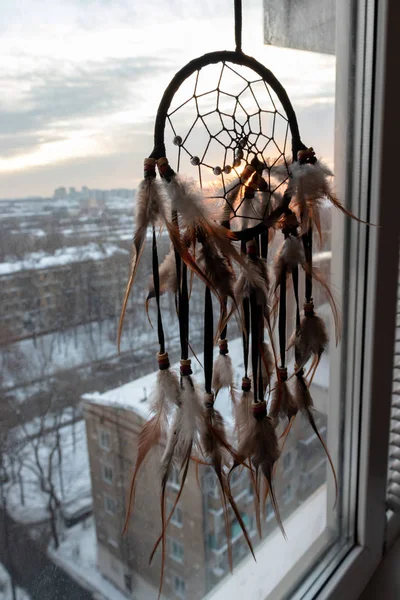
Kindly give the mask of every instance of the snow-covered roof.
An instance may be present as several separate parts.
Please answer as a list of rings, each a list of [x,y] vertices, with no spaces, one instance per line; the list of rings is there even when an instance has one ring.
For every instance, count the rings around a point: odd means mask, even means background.
[[[96,243],[92,242],[85,245],[59,248],[52,255],[43,251],[34,252],[26,255],[23,259],[18,261],[2,262],[0,265],[0,275],[5,275],[24,270],[33,270],[43,269],[60,266],[77,262],[81,262],[91,260],[96,261],[105,259],[118,254],[128,255],[129,251],[115,244],[108,243],[100,245]]]
[[[133,411],[145,420],[149,415],[149,403],[147,399],[153,390],[156,379],[156,371],[104,393],[93,392],[83,395],[83,399],[90,403]],[[241,381],[243,374],[243,360],[242,339],[238,338],[229,342],[229,353],[234,369],[235,377],[234,381],[236,389],[240,389]],[[329,384],[329,356],[323,355],[312,384],[326,391]],[[218,395],[216,402],[216,407],[222,414],[227,423],[232,422],[231,400],[227,389],[223,389]],[[192,357],[192,368],[195,381],[201,386],[203,381],[202,367],[198,364],[203,362],[203,353],[197,355],[198,361]],[[178,371],[180,363],[175,363],[171,368]],[[215,358],[219,349],[215,348]]]

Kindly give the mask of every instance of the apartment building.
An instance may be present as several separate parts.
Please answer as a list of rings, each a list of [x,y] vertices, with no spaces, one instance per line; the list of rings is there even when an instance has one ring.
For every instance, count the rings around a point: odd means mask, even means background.
[[[98,548],[98,569],[130,598],[135,598],[135,586],[144,579],[151,587],[158,588],[161,565],[161,551],[156,554],[153,564],[149,567],[148,558],[161,531],[160,512],[160,482],[157,465],[165,442],[161,443],[143,468],[137,488],[135,506],[128,533],[122,536],[129,487],[137,452],[138,435],[148,414],[148,397],[154,378],[154,373],[103,394],[88,394],[84,396],[84,411],[86,423]],[[191,466],[183,493],[167,530],[165,572],[163,592],[166,597],[199,600],[229,572],[228,548],[223,511],[217,480],[211,468]],[[276,474],[276,492],[283,521],[310,495],[326,481],[326,460],[320,444],[305,420],[298,417],[285,443]],[[259,545],[254,505],[254,493],[248,471],[237,469],[231,480],[232,491],[242,518],[250,534],[254,546]],[[233,564],[237,565],[249,552],[237,519],[230,513]],[[277,527],[271,503],[267,501],[265,514],[261,516],[263,540]],[[179,473],[173,469],[167,489],[167,509],[171,509],[179,489]],[[233,363],[240,367],[240,339],[230,343]],[[229,428],[230,418],[226,400],[218,398]],[[317,417],[322,434],[326,434],[326,417],[318,412]],[[321,387],[321,393],[326,393],[326,388]]]

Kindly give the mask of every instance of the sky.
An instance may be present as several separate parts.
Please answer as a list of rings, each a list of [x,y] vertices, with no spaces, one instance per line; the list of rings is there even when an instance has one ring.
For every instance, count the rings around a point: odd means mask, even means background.
[[[213,50],[234,49],[233,0],[197,0],[153,0],[150,4],[139,0],[3,0],[0,21],[0,199],[36,195],[50,196],[57,186],[83,186],[105,189],[116,187],[135,188],[141,178],[143,159],[151,152],[154,118],[163,91],[176,71],[192,58]],[[329,161],[333,154],[335,59],[331,56],[263,45],[263,0],[246,0],[243,11],[243,50],[270,68],[286,88],[296,111],[303,139]]]

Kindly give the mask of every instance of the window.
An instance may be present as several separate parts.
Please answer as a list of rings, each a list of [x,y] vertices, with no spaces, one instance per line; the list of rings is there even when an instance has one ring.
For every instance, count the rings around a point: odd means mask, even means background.
[[[102,429],[101,428],[99,435],[99,444],[102,449],[106,450],[110,450],[110,436],[109,432]]]
[[[232,473],[230,480],[231,486],[233,486],[237,484],[241,479],[243,474],[243,471],[240,469],[235,469]]]
[[[288,452],[286,452],[283,457],[283,467],[284,471],[287,471],[291,468],[292,464],[292,455],[290,451]]]
[[[104,511],[111,515],[115,515],[116,511],[116,503],[114,499],[106,495],[104,495]]]
[[[127,308],[120,354],[116,346],[117,325],[129,268],[135,204],[145,156],[150,150],[155,116],[165,85],[187,61],[217,48],[233,48],[233,2],[160,2],[153,14],[143,2],[90,2],[22,3],[4,0],[7,31],[2,40],[2,83],[7,92],[0,98],[0,166],[0,374],[0,496],[5,526],[0,579],[5,598],[24,595],[13,578],[13,539],[21,526],[32,543],[18,553],[18,568],[24,570],[26,588],[43,587],[44,574],[32,573],[30,556],[40,542],[49,561],[60,566],[45,576],[49,597],[57,597],[62,572],[67,571],[79,598],[89,586],[100,598],[105,576],[110,598],[122,587],[127,595],[147,596],[141,584],[158,589],[159,571],[148,566],[145,548],[155,543],[159,530],[159,459],[164,449],[164,435],[146,462],[137,481],[133,518],[127,535],[121,535],[137,453],[139,429],[150,411],[157,349],[157,311],[155,298],[147,299],[151,328],[142,307],[152,269],[151,231]],[[278,440],[283,449],[276,471],[275,491],[289,542],[281,537],[269,499],[260,515],[263,537],[252,536],[257,563],[252,564],[239,524],[231,516],[235,571],[230,575],[220,485],[209,467],[192,462],[185,488],[167,531],[166,552],[165,595],[190,598],[192,585],[201,600],[236,599],[239,590],[248,598],[354,600],[381,559],[382,553],[398,535],[399,516],[383,511],[388,441],[391,368],[395,322],[400,204],[396,199],[398,105],[397,101],[399,0],[256,0],[243,2],[243,50],[269,68],[285,88],[295,110],[303,143],[312,146],[333,170],[335,195],[357,216],[380,227],[370,227],[345,218],[337,208],[326,209],[321,248],[317,235],[313,241],[316,271],[326,279],[341,309],[343,327],[341,343],[336,346],[325,290],[317,285],[312,288],[318,315],[325,320],[331,339],[310,386],[316,423],[330,452],[340,482],[336,505],[334,480],[320,442],[307,421],[298,415],[287,436]],[[186,137],[190,155],[173,145],[173,135],[167,130],[166,152],[172,167],[189,177],[198,177],[189,156],[203,155],[215,92],[197,98],[204,132],[196,135],[184,113],[175,135]],[[232,491],[250,532],[256,530],[254,489],[249,468],[232,471]],[[204,288],[194,276],[191,287],[190,344],[202,365]],[[214,169],[231,165],[242,137],[232,122],[225,142],[231,146],[225,158],[216,134],[207,150],[209,182],[214,180]],[[161,299],[166,348],[174,364],[180,350],[174,294],[166,290]],[[240,324],[233,317],[228,324],[229,350],[238,391],[244,370]],[[256,106],[242,130],[253,145],[259,117],[285,137],[285,123],[275,111],[258,117]],[[215,120],[228,126],[222,104],[234,103],[238,124],[252,87],[218,99],[221,108]],[[215,402],[237,449],[229,393],[222,389]],[[183,475],[178,461],[166,488],[167,508],[176,500]],[[204,92],[216,87],[217,80],[201,69],[196,86]],[[169,251],[169,237],[163,234],[157,237],[160,264]],[[202,368],[193,357],[194,382],[203,390]],[[287,286],[288,311],[295,317],[292,277]],[[265,158],[275,157],[274,143],[265,137]],[[282,237],[277,231],[269,255],[271,262]],[[37,521],[50,535],[37,541]],[[194,81],[189,83],[188,109],[193,105]],[[290,388],[293,384],[294,356],[288,363]],[[300,269],[300,304],[304,296],[304,274]],[[290,155],[291,135],[281,155]],[[218,309],[216,305],[213,333],[217,335]],[[389,457],[395,472],[394,448]]]
[[[103,479],[106,482],[111,484],[113,481],[113,468],[107,465],[103,465],[102,467]]]
[[[292,501],[293,497],[292,486],[293,485],[289,484],[284,488],[283,495],[283,501],[285,505],[289,504]]]
[[[180,508],[179,503],[175,508],[170,521],[173,524],[179,527],[183,527],[183,515],[181,507]],[[172,501],[168,501],[167,506],[168,514],[170,514],[173,508],[174,504]]]
[[[267,522],[271,521],[274,517],[274,512],[272,504],[269,498],[268,499],[266,505],[266,520]]]
[[[130,593],[132,590],[132,575],[128,574],[125,574],[124,577],[125,587]]]
[[[179,490],[180,486],[180,476],[179,471],[177,467],[173,465],[171,469],[171,473],[168,481],[168,485],[173,488],[177,490]]]
[[[175,575],[173,580],[174,582],[174,590],[177,597],[183,600],[185,599],[185,592],[186,588],[185,581],[181,576]]]
[[[176,561],[182,563],[184,562],[184,548],[183,544],[175,540],[171,539],[170,540],[170,556]]]

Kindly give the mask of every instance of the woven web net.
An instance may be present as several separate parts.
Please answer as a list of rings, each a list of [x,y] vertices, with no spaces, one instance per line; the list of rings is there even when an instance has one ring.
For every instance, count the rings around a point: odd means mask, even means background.
[[[291,153],[291,140],[289,123],[281,103],[274,91],[265,81],[249,68],[225,62],[205,66],[192,74],[179,89],[175,95],[168,113],[165,139],[167,148],[167,154],[176,170],[198,180],[207,197],[218,199],[229,207],[226,213],[229,217],[231,230],[239,230],[257,225],[281,197],[287,185],[288,173],[287,155]],[[246,197],[245,187],[250,181],[243,177],[246,172],[246,165],[257,164],[257,169],[264,179],[263,184],[269,193],[269,204],[264,203],[256,187],[253,199]],[[279,164],[279,179],[275,174],[275,168]]]

